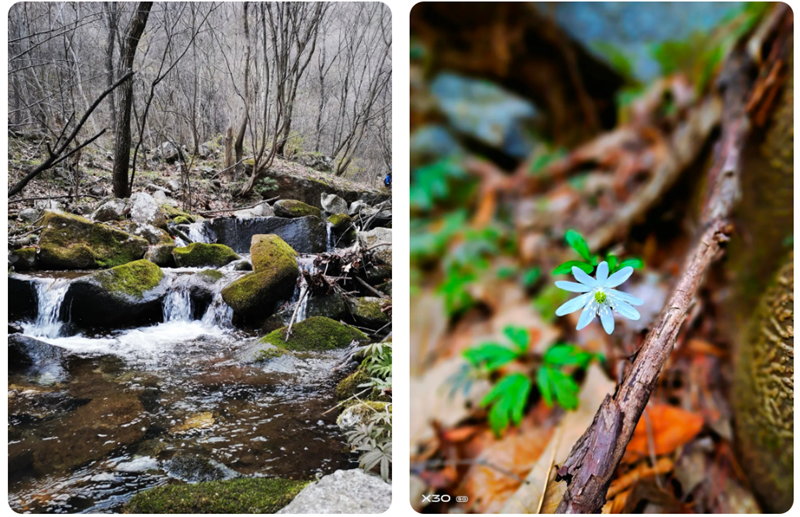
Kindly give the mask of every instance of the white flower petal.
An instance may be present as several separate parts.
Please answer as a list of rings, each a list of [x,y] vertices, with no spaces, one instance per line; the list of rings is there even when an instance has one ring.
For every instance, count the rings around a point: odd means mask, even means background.
[[[587,326],[594,318],[597,312],[598,306],[596,301],[592,300],[584,309],[580,317],[577,325],[575,330],[581,330]]]
[[[556,316],[563,316],[569,314],[578,310],[584,307],[589,299],[592,293],[588,293],[572,299],[561,305],[556,311]]]
[[[618,271],[611,275],[605,283],[605,287],[610,288],[616,287],[623,283],[630,277],[634,270],[630,265]]]
[[[644,301],[629,294],[628,293],[612,289],[605,291],[609,297],[615,300],[622,301],[635,306],[643,305]]]
[[[629,319],[634,320],[640,320],[640,315],[638,311],[626,302],[620,300],[616,302],[614,306],[615,310],[623,316]]]
[[[596,272],[596,281],[599,286],[603,286],[606,281],[608,277],[609,267],[606,261],[602,261],[598,266]]]
[[[615,326],[613,315],[608,305],[604,305],[600,308],[599,313],[602,325],[607,334],[611,335],[613,333]]]
[[[573,282],[563,281],[558,281],[554,284],[559,288],[567,291],[581,293],[585,293],[591,290],[592,288],[582,284]]]
[[[574,277],[579,282],[591,288],[597,287],[597,282],[593,278],[577,267],[573,266],[572,271]]]

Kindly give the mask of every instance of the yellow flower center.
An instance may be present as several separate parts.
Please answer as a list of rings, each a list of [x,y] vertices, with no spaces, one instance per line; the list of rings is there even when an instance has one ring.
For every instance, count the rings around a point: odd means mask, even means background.
[[[595,300],[600,304],[604,303],[606,301],[607,297],[605,292],[601,291],[596,291],[594,295]]]

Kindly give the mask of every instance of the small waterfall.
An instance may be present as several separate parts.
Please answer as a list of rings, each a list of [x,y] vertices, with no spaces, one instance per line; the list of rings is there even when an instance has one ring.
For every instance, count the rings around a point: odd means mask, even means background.
[[[182,286],[175,286],[176,288],[170,290],[164,300],[162,307],[164,322],[182,321],[191,321],[193,310],[191,298],[189,290]]]
[[[331,222],[327,222],[326,225],[327,237],[326,252],[330,252],[334,251],[335,247],[334,237],[333,232],[333,226]]]
[[[189,225],[188,237],[194,242],[209,243],[214,243],[216,240],[216,236],[209,229],[207,224],[203,221],[191,223]]]
[[[298,257],[298,264],[301,271],[300,282],[296,287],[292,299],[293,304],[299,303],[295,320],[295,324],[307,318],[307,310],[310,294],[308,291],[308,286],[306,282],[305,277],[302,273],[306,272],[312,275],[318,272],[314,262],[315,256]]]
[[[211,303],[208,307],[201,320],[204,325],[226,328],[232,326],[233,310],[222,298],[221,291],[216,293]]]
[[[37,295],[38,304],[37,317],[33,326],[28,333],[33,336],[52,338],[60,336],[64,322],[60,320],[61,307],[69,286],[69,279],[39,279],[35,284]]]

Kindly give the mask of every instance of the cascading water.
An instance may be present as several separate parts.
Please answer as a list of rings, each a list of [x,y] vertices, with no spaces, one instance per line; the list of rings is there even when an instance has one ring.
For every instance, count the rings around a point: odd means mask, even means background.
[[[332,252],[335,248],[334,236],[332,231],[333,227],[332,223],[328,222],[326,224],[327,237],[326,246],[326,252]]]
[[[26,331],[29,335],[37,337],[53,338],[61,336],[64,322],[60,318],[61,308],[66,294],[69,287],[69,280],[65,279],[39,279],[35,284],[38,303],[37,317],[34,323]]]
[[[192,303],[189,289],[174,288],[168,293],[164,300],[162,308],[163,316],[165,322],[182,321],[192,321]]]
[[[308,303],[310,296],[307,283],[303,271],[313,275],[317,273],[317,269],[314,263],[315,256],[302,256],[298,258],[298,265],[301,271],[300,282],[296,287],[292,299],[292,304],[300,304],[297,308],[295,319],[295,323],[305,320],[307,316]]]
[[[216,237],[206,224],[201,221],[189,224],[188,236],[193,242],[212,243],[216,241]]]

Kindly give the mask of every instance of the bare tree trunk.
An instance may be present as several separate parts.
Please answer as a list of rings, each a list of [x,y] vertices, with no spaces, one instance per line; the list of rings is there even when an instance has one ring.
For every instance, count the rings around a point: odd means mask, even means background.
[[[225,160],[224,165],[225,169],[230,169],[234,162],[233,159],[233,127],[229,125],[227,129],[224,142],[225,142]],[[233,170],[226,174],[226,179],[231,180],[233,175]]]
[[[104,5],[107,17],[108,31],[106,47],[106,61],[107,83],[109,87],[115,82],[114,60],[114,53],[116,37],[118,30],[118,14],[116,2],[109,2]],[[116,127],[117,122],[116,103],[116,96],[113,90],[109,97],[109,101],[111,124],[112,127]]]
[[[243,120],[238,132],[234,147],[235,151],[235,159],[236,163],[242,162],[243,156],[243,146],[249,115],[248,111],[249,81],[249,75],[251,51],[249,32],[248,16],[249,2],[244,2],[244,12],[243,21],[246,45],[244,79],[244,100],[245,104]],[[235,170],[236,176],[244,168],[241,164]]]
[[[130,123],[133,98],[133,82],[131,78],[122,86],[119,118],[115,130],[115,143],[114,162],[112,175],[114,195],[119,198],[130,197],[130,189],[128,181],[128,169],[130,161],[131,135]],[[139,41],[146,25],[150,10],[153,2],[140,2],[137,6],[136,11],[132,18],[126,33],[125,45],[122,52],[123,63],[123,70],[127,72],[132,70],[134,60]]]

